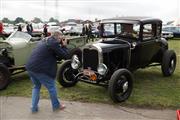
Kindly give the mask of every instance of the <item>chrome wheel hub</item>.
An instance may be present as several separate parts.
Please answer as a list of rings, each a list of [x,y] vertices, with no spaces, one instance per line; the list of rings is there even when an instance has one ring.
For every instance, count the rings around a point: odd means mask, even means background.
[[[174,66],[174,60],[171,60],[171,68],[175,67]]]
[[[123,85],[123,92],[126,92],[128,88],[128,82],[125,82]]]

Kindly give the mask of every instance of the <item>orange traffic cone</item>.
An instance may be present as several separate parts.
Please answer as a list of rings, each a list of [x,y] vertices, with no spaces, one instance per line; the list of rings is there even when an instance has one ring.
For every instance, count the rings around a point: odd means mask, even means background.
[[[178,110],[176,111],[177,115],[177,120],[180,120],[180,110]]]

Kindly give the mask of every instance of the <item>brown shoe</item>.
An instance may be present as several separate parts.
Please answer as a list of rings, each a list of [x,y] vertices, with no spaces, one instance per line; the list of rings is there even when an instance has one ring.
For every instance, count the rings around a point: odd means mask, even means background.
[[[67,107],[63,104],[61,104],[59,108],[61,110],[65,109]]]
[[[67,107],[63,104],[62,104],[57,108],[52,110],[55,112],[57,112],[65,109]]]

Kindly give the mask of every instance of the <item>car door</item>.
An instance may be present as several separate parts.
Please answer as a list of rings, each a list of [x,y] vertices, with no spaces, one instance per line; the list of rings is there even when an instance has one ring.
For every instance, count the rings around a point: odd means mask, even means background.
[[[28,59],[29,59],[30,56],[32,52],[32,50],[36,47],[37,43],[42,39],[38,38],[34,38],[26,39],[28,38],[24,39],[23,39],[21,43],[21,48],[16,49],[14,50],[15,64],[18,66],[22,66],[26,64]]]
[[[26,56],[27,56],[27,59],[25,60],[28,60],[33,50],[37,45],[40,40],[42,40],[42,38],[38,37],[34,38],[31,38],[28,42],[27,47],[26,47],[28,52]]]
[[[152,58],[155,56],[160,49],[160,44],[159,39],[160,39],[159,35],[160,37],[161,26],[160,24],[152,23],[147,23],[143,25],[142,36],[142,40],[139,44],[139,49],[140,59],[139,63],[140,61],[140,67],[144,67],[151,63]]]
[[[32,51],[36,46],[39,41],[43,39],[39,37],[40,38],[36,37],[38,38],[31,38],[28,43],[29,54],[31,54]]]
[[[22,32],[17,31],[13,33],[12,33],[10,37],[6,40],[12,47],[13,51],[12,52],[14,59],[15,66],[22,66],[26,63],[27,59],[27,56],[29,52],[29,48],[28,43],[29,39],[31,39],[31,36],[29,34]]]
[[[23,39],[17,38],[18,39],[14,38],[16,39],[10,39],[12,40],[11,42],[11,44],[13,40],[13,44],[12,43],[13,47],[13,52],[14,58],[14,62],[16,66],[23,66],[24,65],[27,58],[28,48],[27,50],[27,46],[28,44],[26,43],[28,42]]]

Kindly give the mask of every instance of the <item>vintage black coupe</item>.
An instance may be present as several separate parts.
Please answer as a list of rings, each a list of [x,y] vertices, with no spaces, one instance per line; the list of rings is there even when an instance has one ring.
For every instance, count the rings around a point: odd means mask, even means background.
[[[82,81],[94,84],[108,87],[109,94],[114,102],[121,102],[126,100],[131,94],[133,87],[133,77],[132,72],[137,69],[146,67],[159,65],[161,66],[162,74],[165,76],[171,76],[175,70],[176,64],[176,53],[172,50],[168,50],[168,45],[167,41],[163,38],[161,38],[162,22],[160,19],[149,18],[145,17],[121,17],[119,18],[105,19],[101,21],[100,26],[101,29],[100,32],[101,39],[100,39],[95,43],[87,45],[82,49],[78,51],[74,55],[71,60],[66,61],[60,66],[58,80],[61,85],[65,87],[70,87],[75,85],[78,81]]]

